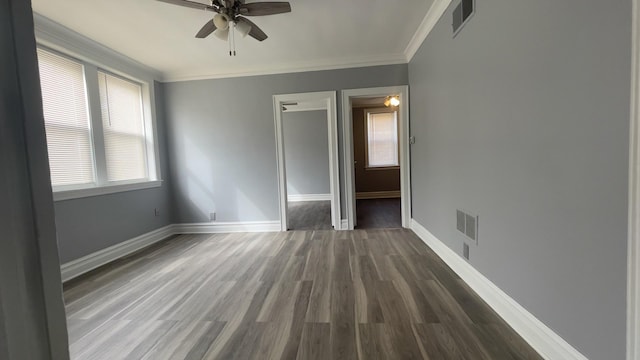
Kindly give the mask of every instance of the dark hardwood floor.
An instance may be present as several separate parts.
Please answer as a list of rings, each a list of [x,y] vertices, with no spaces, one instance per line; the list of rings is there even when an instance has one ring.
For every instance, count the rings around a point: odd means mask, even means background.
[[[289,227],[290,230],[332,230],[333,228],[331,224],[331,201],[312,201],[310,202],[289,202],[288,205]]]
[[[399,228],[402,228],[401,215],[401,203],[400,198],[394,198],[390,199],[356,199],[357,229]]]
[[[115,262],[65,285],[65,293],[72,359],[338,359],[542,359],[507,325],[453,272],[408,229],[389,230],[323,231],[294,231],[279,233],[181,235]]]

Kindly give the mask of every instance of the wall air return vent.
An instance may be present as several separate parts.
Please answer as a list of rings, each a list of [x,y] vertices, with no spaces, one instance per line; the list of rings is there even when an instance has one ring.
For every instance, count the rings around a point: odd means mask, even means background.
[[[453,36],[455,37],[461,30],[475,12],[475,0],[462,0],[456,7],[453,12],[453,24],[452,22],[453,30]]]
[[[479,215],[472,215],[462,210],[456,210],[456,229],[463,234],[466,235],[467,239],[473,241],[477,246],[478,242],[478,231]]]
[[[456,226],[457,230],[463,233],[465,233],[465,218],[466,214],[460,210],[456,210],[456,218],[457,216]]]

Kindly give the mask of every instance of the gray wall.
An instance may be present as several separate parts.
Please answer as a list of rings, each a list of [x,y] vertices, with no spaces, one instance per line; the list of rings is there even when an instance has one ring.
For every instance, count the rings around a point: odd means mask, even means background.
[[[155,86],[156,98],[156,123],[160,154],[160,163],[163,181],[161,187],[55,202],[56,222],[61,261],[65,263],[122,242],[172,223],[172,212],[169,175],[169,167],[166,142],[166,128],[163,101],[164,96],[162,87],[157,82]],[[160,209],[160,216],[155,216],[155,208]]]
[[[4,358],[9,358],[9,353],[7,333],[5,328],[8,324],[5,322],[5,318],[3,314],[2,295],[0,291],[0,354]]]
[[[209,211],[216,210],[218,221],[279,221],[279,214],[274,121],[272,95],[283,94],[400,85],[408,84],[407,65],[384,66],[224,79],[164,83],[167,115],[172,180],[175,192],[176,221],[181,223],[209,221]],[[339,120],[339,152],[342,157],[341,118]]]
[[[314,111],[284,112],[282,116],[284,135],[284,144],[288,195],[307,194],[330,194],[330,188],[328,133],[327,110]]]
[[[477,13],[454,40],[451,31],[451,8],[439,22],[409,65],[411,93],[411,128],[418,141],[412,148],[413,217],[456,252],[461,253],[462,237],[455,231],[455,208],[461,208],[480,214],[479,245],[471,248],[471,264],[590,359],[623,359],[625,355],[625,316],[629,101],[630,83],[631,1],[569,0],[509,1],[487,0],[477,2]]]
[[[30,1],[0,0],[0,97],[0,187],[0,276],[0,358],[9,360],[28,359],[69,359],[65,313],[62,298],[62,288],[56,239],[52,196],[47,157],[47,152]]]

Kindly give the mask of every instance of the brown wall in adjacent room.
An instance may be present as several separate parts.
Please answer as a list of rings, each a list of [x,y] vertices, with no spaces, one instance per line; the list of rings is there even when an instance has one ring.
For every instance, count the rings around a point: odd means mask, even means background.
[[[366,170],[366,156],[365,137],[366,121],[364,108],[354,108],[352,111],[354,144],[355,178],[356,193],[367,192],[394,191],[400,191],[400,169],[380,170]]]

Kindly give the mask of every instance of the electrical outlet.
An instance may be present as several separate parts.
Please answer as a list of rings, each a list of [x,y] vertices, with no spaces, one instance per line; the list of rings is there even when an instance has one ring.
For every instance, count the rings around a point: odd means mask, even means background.
[[[160,215],[160,210],[157,208],[155,208],[154,211],[154,215],[157,217],[161,216]]]
[[[467,243],[463,243],[463,255],[466,260],[469,260],[470,252],[470,248],[468,244]]]
[[[215,212],[211,212],[210,215],[210,221],[216,221],[216,214]]]

